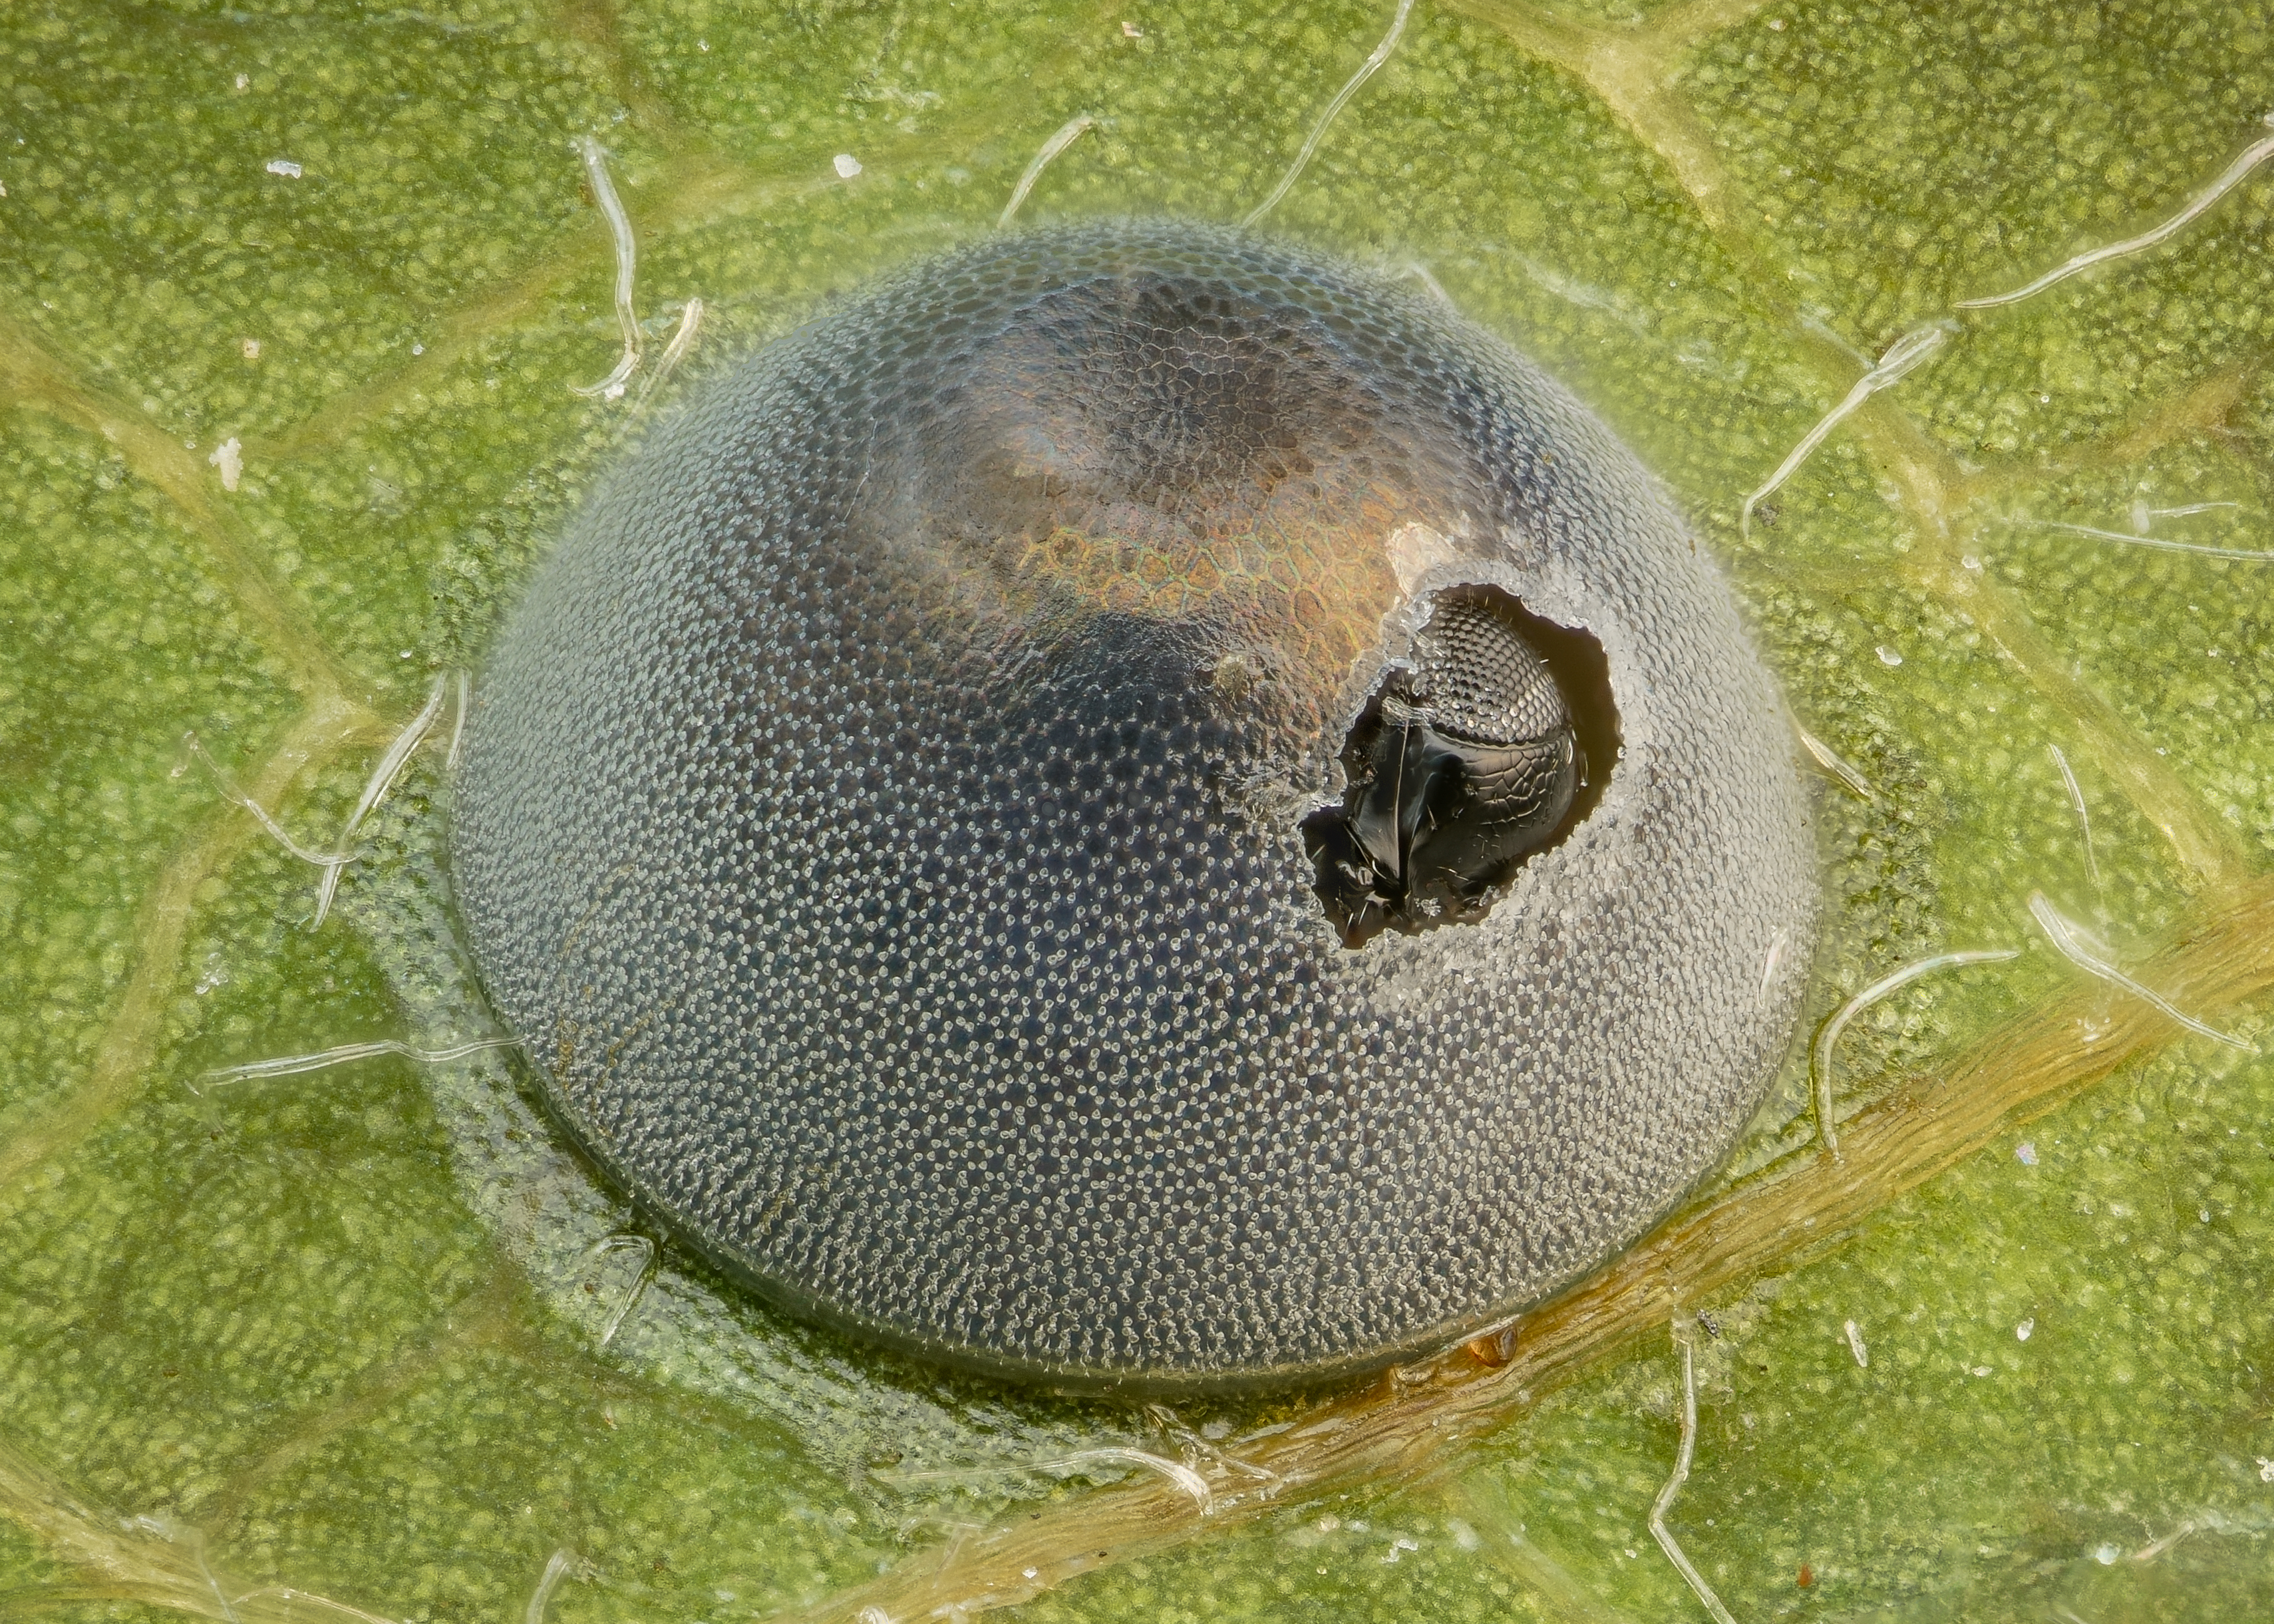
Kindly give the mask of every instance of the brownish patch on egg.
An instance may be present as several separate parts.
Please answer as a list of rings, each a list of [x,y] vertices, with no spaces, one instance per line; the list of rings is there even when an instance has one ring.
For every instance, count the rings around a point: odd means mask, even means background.
[[[1419,492],[1444,487],[1442,471],[1413,465],[1411,441],[1375,418],[1380,403],[1352,385],[1347,365],[1313,332],[1288,327],[1265,308],[1194,310],[1179,289],[1141,285],[1065,290],[1052,314],[993,353],[959,395],[949,451],[929,461],[944,474],[915,508],[870,515],[879,530],[948,542],[934,563],[955,560],[986,580],[1007,632],[1064,635],[1088,613],[1135,615],[1171,626],[1203,620],[1269,649],[1309,708],[1327,708],[1404,594],[1392,538],[1418,523],[1449,534],[1463,527]],[[1060,327],[1084,334],[1083,350],[1059,342]]]

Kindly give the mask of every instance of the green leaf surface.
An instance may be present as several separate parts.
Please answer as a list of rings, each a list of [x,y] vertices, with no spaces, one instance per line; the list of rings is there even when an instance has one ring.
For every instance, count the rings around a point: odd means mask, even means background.
[[[2171,219],[2267,130],[2274,30],[2247,0],[2112,4],[1427,0],[1263,228],[1417,275],[1569,380],[1654,467],[1727,568],[1801,723],[1871,786],[1825,789],[1827,916],[1810,1015],[1929,953],[2013,946],[2017,960],[1928,977],[1858,1016],[1838,1051],[1849,1163],[1814,1162],[1806,1056],[1796,1052],[1721,1188],[1753,1248],[1717,1274],[1690,1242],[1567,1362],[1484,1377],[1458,1353],[1366,1395],[1275,1396],[1163,1415],[956,1380],[780,1319],[638,1233],[487,1054],[227,1081],[216,1068],[378,1039],[433,1050],[492,1031],[448,923],[443,726],[351,845],[337,906],[316,923],[318,871],[264,835],[219,775],[325,853],[394,734],[484,646],[587,488],[690,386],[884,269],[988,233],[1041,143],[1080,114],[1097,123],[1040,175],[1023,221],[1156,212],[1237,221],[1270,192],[1325,106],[1390,26],[1388,4],[569,0],[559,8],[24,4],[0,13],[0,1617],[636,1620],[915,1617],[955,1602],[1056,1620],[1704,1618],[1647,1526],[1680,1437],[1679,1326],[1697,1357],[1696,1462],[1668,1524],[1736,1616],[2248,1620],[2274,1591],[2274,1061],[2186,1034],[2056,955],[2027,906],[2039,891],[2147,981],[2208,988],[2202,943],[2263,900],[2274,839],[2273,564],[2135,545],[2059,525],[2245,552],[2274,546],[2273,164],[2165,241],[1999,308],[1954,310]],[[1932,1115],[1945,1085],[1992,1090],[1991,1124],[1811,1230],[1802,1176],[1834,1184]],[[599,137],[636,231],[645,366],[617,401],[577,395],[614,364],[614,255],[573,139]],[[1236,1466],[1329,1416],[1361,1441],[1412,1413],[1436,1442],[1309,1480],[1266,1483]],[[1900,336],[1949,320],[1933,358],[1860,407],[1745,520],[1744,500]],[[2274,943],[2225,951],[2205,1022],[2257,1042]],[[1217,1497],[1202,1508],[1117,1448],[1186,1461]],[[703,318],[676,374],[657,361],[696,300]]]

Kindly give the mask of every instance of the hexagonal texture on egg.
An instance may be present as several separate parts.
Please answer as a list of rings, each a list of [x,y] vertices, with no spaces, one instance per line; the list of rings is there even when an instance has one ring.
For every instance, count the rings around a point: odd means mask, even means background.
[[[562,1123],[636,1199],[736,1276],[787,1305],[954,1364],[1061,1381],[1201,1387],[1353,1371],[1450,1340],[1540,1299],[1627,1244],[1714,1166],[1748,1119],[1788,1040],[1813,935],[1816,858],[1783,711],[1721,582],[1646,472],[1571,395],[1499,342],[1407,289],[1272,242],[1192,224],[1115,222],[998,239],[906,273],[727,371],[610,479],[532,585],[482,680],[455,812],[456,882],[478,966]],[[1570,811],[1514,846],[1468,841],[1436,892],[1400,891],[1399,856],[1484,793],[1490,750],[1458,717],[1520,712],[1585,784]],[[1354,933],[1336,914],[1314,831],[1366,801],[1380,817],[1344,856],[1396,928]],[[1495,706],[1442,663],[1430,639],[1546,661],[1564,698]],[[1379,778],[1427,757],[1455,785],[1424,816]],[[1440,754],[1352,746],[1419,717],[1445,733]],[[1586,725],[1591,680],[1608,687],[1593,747],[1553,743],[1565,710]],[[1503,630],[1446,642],[1447,605],[1487,601]]]

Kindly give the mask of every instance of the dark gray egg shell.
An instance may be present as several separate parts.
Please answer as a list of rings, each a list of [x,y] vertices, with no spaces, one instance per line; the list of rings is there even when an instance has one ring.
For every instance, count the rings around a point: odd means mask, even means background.
[[[455,886],[479,972],[562,1124],[637,1204],[743,1282],[792,1309],[954,1365],[1072,1384],[1219,1387],[1352,1372],[1454,1340],[1540,1301],[1627,1246],[1717,1164],[1756,1109],[1794,1026],[1817,904],[1814,848],[1782,708],[1721,581],[1649,474],[1570,394],[1491,335],[1406,288],[1283,244],[1190,224],[1118,222],[992,240],[879,285],[727,372],[608,479],[517,607],[479,685],[455,804]],[[1343,742],[1444,589],[1487,585],[1600,645],[1623,746],[1585,819],[1512,873],[1480,916],[1344,947],[1314,891],[1299,821],[1344,793]]]

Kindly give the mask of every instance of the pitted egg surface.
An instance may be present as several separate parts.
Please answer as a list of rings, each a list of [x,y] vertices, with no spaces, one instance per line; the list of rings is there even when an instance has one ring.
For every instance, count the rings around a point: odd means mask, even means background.
[[[1391,283],[1325,257],[1210,227],[1115,222],[998,239],[904,273],[727,372],[617,471],[538,575],[483,674],[454,814],[455,883],[477,965],[561,1120],[636,1201],[746,1283],[796,1311],[967,1367],[1076,1384],[1201,1388],[1355,1372],[1445,1342],[1540,1300],[1629,1244],[1720,1161],[1755,1109],[1795,1022],[1818,895],[1812,841],[1780,701],[1715,571],[1648,474],[1569,393],[1491,335]]]

